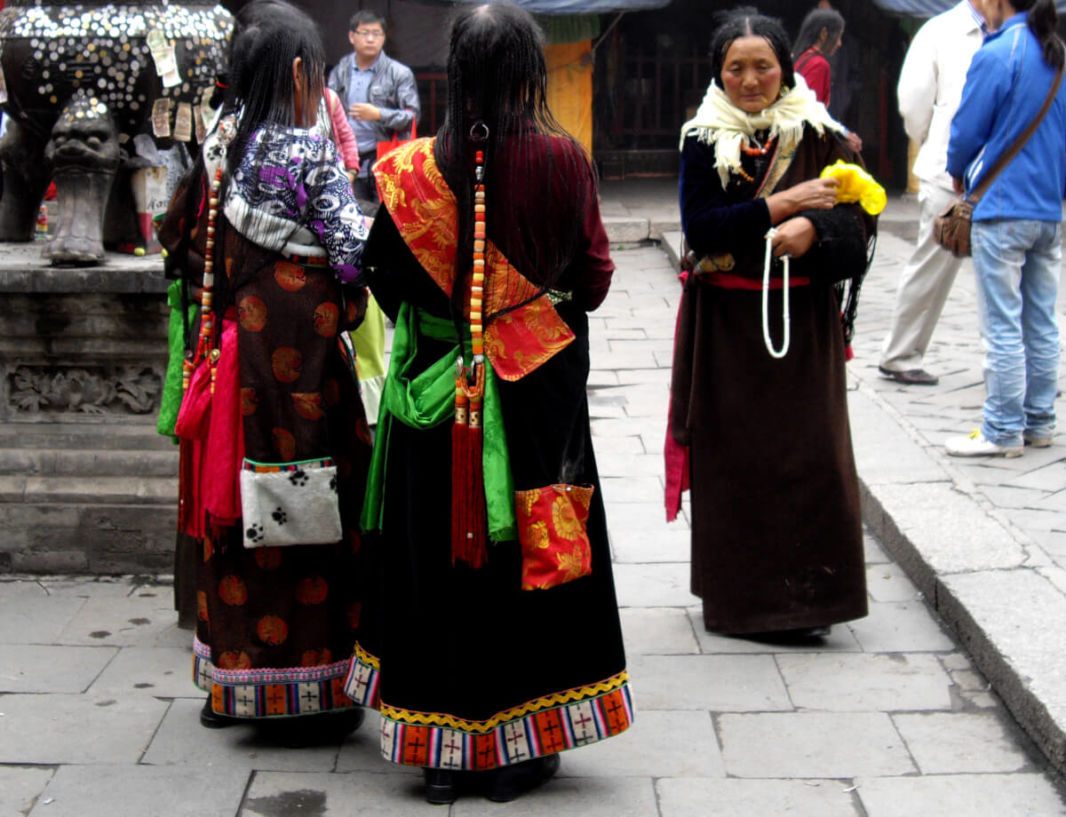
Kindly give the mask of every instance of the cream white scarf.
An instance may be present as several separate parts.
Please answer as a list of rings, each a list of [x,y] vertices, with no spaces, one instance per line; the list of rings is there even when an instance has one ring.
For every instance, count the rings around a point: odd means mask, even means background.
[[[715,164],[724,189],[728,185],[730,174],[740,171],[742,147],[751,145],[756,132],[768,130],[768,139],[779,138],[779,152],[789,156],[801,139],[804,124],[808,122],[820,136],[827,128],[842,134],[846,133],[846,128],[833,118],[818,100],[798,73],[795,77],[796,85],[759,113],[749,114],[734,104],[716,82],[712,81],[694,118],[683,125],[681,131],[681,146],[689,133],[696,132],[698,140],[715,148],[716,156]]]

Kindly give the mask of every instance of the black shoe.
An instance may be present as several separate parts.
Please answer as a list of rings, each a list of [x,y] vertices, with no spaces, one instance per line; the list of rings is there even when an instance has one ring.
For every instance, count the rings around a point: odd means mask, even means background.
[[[920,368],[907,370],[891,370],[879,365],[878,370],[881,375],[886,378],[907,385],[928,385],[932,386],[939,384],[939,378]]]
[[[437,768],[423,768],[425,788],[425,800],[431,804],[451,804],[458,798],[455,773],[449,770]]]
[[[504,767],[495,772],[486,793],[488,800],[495,802],[508,802],[541,785],[555,775],[561,763],[558,754],[552,754]]]
[[[241,723],[243,719],[233,717],[216,713],[212,707],[210,698],[208,698],[200,712],[199,719],[202,726],[211,729],[221,729]]]
[[[786,645],[803,645],[820,642],[830,635],[831,626],[812,626],[784,630],[755,633],[741,634],[737,637],[762,643]]]

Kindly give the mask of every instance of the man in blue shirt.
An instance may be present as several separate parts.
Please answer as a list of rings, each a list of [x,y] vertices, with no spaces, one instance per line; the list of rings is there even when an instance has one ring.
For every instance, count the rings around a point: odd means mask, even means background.
[[[1021,150],[995,178],[974,209],[971,235],[981,327],[986,354],[984,365],[986,388],[982,427],[968,437],[949,438],[946,451],[953,456],[1020,456],[1024,445],[1047,447],[1052,443],[1060,350],[1055,306],[1062,266],[1062,203],[1066,185],[1066,84],[1061,85],[1045,117]],[[1058,19],[1053,0],[979,0],[978,7],[995,34],[990,34],[971,62],[959,110],[952,121],[947,167],[958,192],[971,192],[1038,114],[1064,61],[1064,45],[1056,33]]]
[[[360,170],[355,182],[355,191],[364,212],[371,216],[376,210],[378,200],[372,174],[378,142],[392,139],[394,134],[401,139],[408,138],[421,110],[414,75],[408,67],[389,57],[383,52],[386,39],[385,19],[371,10],[362,10],[352,16],[349,26],[349,39],[354,51],[344,56],[330,73],[327,85],[337,93],[346,109],[360,155]]]

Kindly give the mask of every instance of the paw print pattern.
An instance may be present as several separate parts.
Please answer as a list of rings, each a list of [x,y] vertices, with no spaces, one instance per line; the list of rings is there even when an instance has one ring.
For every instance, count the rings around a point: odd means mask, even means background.
[[[310,480],[304,470],[300,469],[295,471],[290,475],[289,480],[294,487],[303,487]]]
[[[250,541],[254,543],[261,541],[264,537],[264,531],[263,526],[257,523],[254,523],[248,527],[245,533],[246,538]]]
[[[281,507],[276,507],[271,516],[274,521],[279,525],[284,525],[287,521],[287,515]]]
[[[330,480],[329,487],[332,492],[336,493],[338,489],[337,486],[337,479],[336,475],[333,475]]]

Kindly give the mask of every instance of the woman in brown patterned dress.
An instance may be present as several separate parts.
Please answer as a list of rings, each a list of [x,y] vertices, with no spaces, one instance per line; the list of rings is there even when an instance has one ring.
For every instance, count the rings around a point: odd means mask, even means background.
[[[181,526],[198,542],[195,682],[209,694],[200,721],[209,728],[255,720],[343,712],[349,717],[314,724],[357,727],[362,713],[343,692],[343,682],[360,618],[358,517],[370,452],[370,437],[350,357],[339,335],[361,321],[367,297],[358,267],[367,231],[333,144],[312,130],[322,87],[323,53],[314,23],[303,13],[277,0],[248,5],[232,45],[230,84],[217,126],[207,137],[201,159],[176,194],[161,232],[169,252],[168,267],[181,275],[197,298],[208,255],[213,267],[212,309],[219,336],[213,343],[220,351],[206,437],[182,440]],[[249,463],[292,464],[296,480],[302,463],[335,462],[342,532],[315,544],[260,547],[261,525],[242,516],[238,475]],[[298,508],[274,511],[273,520],[282,525]]]

